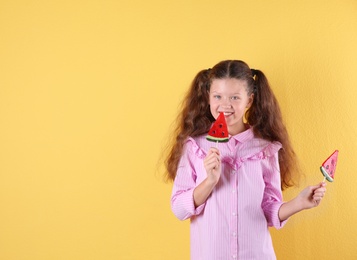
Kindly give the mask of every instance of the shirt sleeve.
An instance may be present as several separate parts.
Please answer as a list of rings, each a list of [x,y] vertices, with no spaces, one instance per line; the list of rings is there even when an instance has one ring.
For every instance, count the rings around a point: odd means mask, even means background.
[[[279,229],[283,227],[288,220],[280,221],[279,216],[279,212],[280,208],[284,202],[282,197],[281,184],[280,171],[278,159],[278,151],[272,156],[266,158],[267,165],[264,168],[263,172],[265,184],[265,188],[262,205],[263,210],[268,223],[268,226],[273,227]]]
[[[183,220],[187,219],[202,212],[205,206],[205,203],[196,208],[194,204],[193,193],[196,186],[196,181],[197,177],[194,166],[198,159],[194,154],[189,152],[191,143],[189,142],[184,146],[183,153],[179,163],[176,177],[174,181],[171,199],[171,207],[173,212],[178,219]]]

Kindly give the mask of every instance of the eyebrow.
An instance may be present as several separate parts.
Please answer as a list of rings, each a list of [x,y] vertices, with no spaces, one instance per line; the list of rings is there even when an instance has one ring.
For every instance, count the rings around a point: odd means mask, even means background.
[[[223,94],[221,92],[213,91],[209,93],[216,94]],[[233,94],[228,94],[231,95],[241,95],[241,93],[231,93]]]

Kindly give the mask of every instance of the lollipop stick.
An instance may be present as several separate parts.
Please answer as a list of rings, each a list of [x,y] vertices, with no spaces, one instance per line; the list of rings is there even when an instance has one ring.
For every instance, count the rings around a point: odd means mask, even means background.
[[[325,182],[326,181],[326,177],[325,176],[322,182]]]
[[[218,146],[218,141],[216,141],[215,148],[219,147]]]

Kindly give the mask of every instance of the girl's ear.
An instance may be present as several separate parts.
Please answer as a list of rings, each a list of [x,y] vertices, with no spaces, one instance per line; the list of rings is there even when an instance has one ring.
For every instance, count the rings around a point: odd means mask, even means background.
[[[246,108],[249,109],[251,106],[253,102],[254,98],[254,94],[253,93],[249,96],[248,101]]]

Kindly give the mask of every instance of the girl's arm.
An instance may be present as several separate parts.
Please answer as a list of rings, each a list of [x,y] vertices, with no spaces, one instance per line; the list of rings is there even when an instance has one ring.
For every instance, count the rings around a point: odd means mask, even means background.
[[[193,196],[195,207],[197,207],[203,204],[207,199],[218,182],[220,177],[221,171],[221,163],[219,150],[215,148],[211,148],[208,153],[205,159],[204,160],[204,166],[206,170],[207,174],[207,178],[196,187],[193,193]]]
[[[301,191],[299,195],[290,201],[283,204],[282,205],[279,210],[279,217],[280,221],[283,221],[287,219],[293,215],[303,210],[308,209],[315,207],[319,205],[326,191],[326,183],[323,182],[318,185],[306,187],[303,191]]]

